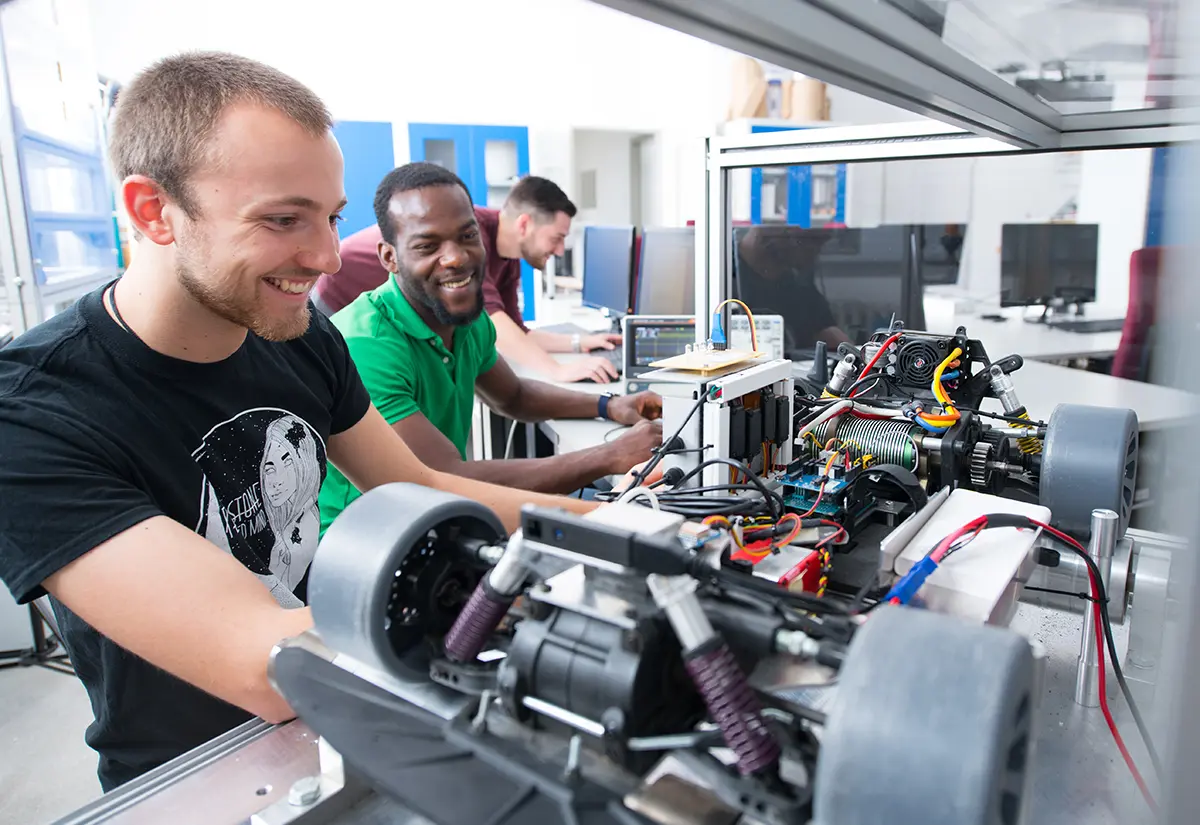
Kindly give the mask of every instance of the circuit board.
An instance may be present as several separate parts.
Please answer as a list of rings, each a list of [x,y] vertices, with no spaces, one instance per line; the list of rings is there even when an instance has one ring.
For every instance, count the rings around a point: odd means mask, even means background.
[[[807,474],[802,476],[787,475],[781,479],[782,486],[797,488],[801,490],[817,493],[823,490],[826,495],[836,495],[847,487],[852,479],[847,477],[835,478],[830,478],[817,474]]]
[[[700,372],[704,373],[718,370],[762,357],[766,353],[760,352],[728,349],[730,350],[699,350],[652,362],[650,366],[657,368]]]
[[[813,509],[815,496],[807,496],[802,493],[792,493],[784,496],[784,503],[786,508],[804,513],[812,511],[813,515],[835,517],[844,513],[841,503],[823,498]]]

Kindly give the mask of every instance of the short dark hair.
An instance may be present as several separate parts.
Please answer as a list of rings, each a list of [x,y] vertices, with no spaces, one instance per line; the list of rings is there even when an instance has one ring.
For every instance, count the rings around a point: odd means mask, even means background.
[[[471,197],[466,185],[455,173],[437,164],[422,161],[409,163],[394,169],[385,176],[377,188],[374,201],[374,208],[378,226],[385,241],[390,244],[395,244],[395,231],[389,216],[389,203],[395,195],[404,192],[435,186],[460,186],[467,195],[469,202]]]
[[[549,179],[535,176],[525,176],[513,187],[506,200],[504,207],[505,211],[518,214],[528,213],[533,215],[541,222],[551,221],[559,211],[574,219],[577,212],[576,207],[559,186]]]
[[[134,174],[152,178],[185,212],[194,216],[194,205],[188,188],[189,178],[207,157],[209,143],[225,109],[234,104],[248,102],[276,109],[313,135],[323,135],[333,127],[331,115],[319,97],[301,82],[263,63],[229,53],[196,50],[163,59],[139,73],[117,98],[108,150],[115,174],[120,181]]]

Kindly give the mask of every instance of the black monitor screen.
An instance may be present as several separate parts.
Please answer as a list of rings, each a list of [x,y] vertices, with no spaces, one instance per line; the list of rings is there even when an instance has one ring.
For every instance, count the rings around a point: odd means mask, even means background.
[[[947,286],[958,284],[959,270],[967,227],[965,224],[929,224],[915,226],[918,256],[922,283],[926,286],[934,285]]]
[[[587,306],[609,310],[617,315],[629,312],[632,274],[634,231],[632,226],[589,226],[584,229],[583,246],[583,273],[582,302]]]
[[[897,317],[909,328],[921,329],[925,323],[911,267],[910,227],[888,226],[866,229],[806,229],[789,226],[736,227],[734,231],[735,293],[755,311],[784,316],[785,349],[789,354],[810,349],[821,332],[835,326],[858,344]]]
[[[694,312],[695,302],[694,284],[695,272],[695,227],[682,228],[661,228],[645,229],[642,234],[640,256],[636,286],[637,292],[634,304],[635,313],[649,315],[689,315]]]
[[[1044,304],[1056,299],[1072,302],[1091,302],[1095,300],[1097,279],[1099,227],[1095,224],[1005,224],[1002,229],[1001,256],[1001,302],[1003,306],[1024,306]]]

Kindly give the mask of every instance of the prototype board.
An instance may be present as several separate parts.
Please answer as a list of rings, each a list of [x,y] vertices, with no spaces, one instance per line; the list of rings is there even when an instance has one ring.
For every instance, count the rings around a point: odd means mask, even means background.
[[[653,362],[649,365],[656,368],[680,370],[705,373],[720,370],[762,357],[766,353],[741,350],[704,350],[690,352]]]

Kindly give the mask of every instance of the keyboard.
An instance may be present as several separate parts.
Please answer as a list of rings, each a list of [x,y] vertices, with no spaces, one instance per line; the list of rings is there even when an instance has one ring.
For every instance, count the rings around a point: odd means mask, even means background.
[[[1051,324],[1051,328],[1078,333],[1095,333],[1114,332],[1122,330],[1124,325],[1124,319],[1086,319],[1059,321]]]
[[[588,354],[608,359],[620,376],[623,373],[624,363],[624,352],[623,345],[618,345],[612,350],[594,350]]]

